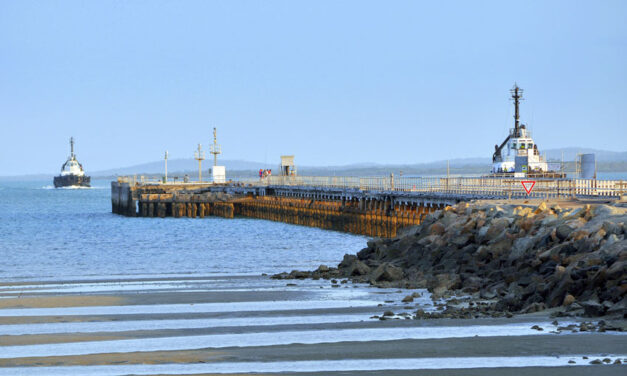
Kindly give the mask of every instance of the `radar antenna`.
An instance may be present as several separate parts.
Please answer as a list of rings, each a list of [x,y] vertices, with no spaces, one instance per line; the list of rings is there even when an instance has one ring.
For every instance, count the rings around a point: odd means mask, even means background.
[[[515,120],[514,137],[520,137],[520,124],[519,107],[520,101],[523,97],[522,94],[524,89],[519,88],[515,82],[514,87],[510,90],[515,106],[515,114],[514,116]]]
[[[214,158],[214,166],[217,166],[217,156],[222,153],[221,152],[221,146],[217,144],[217,134],[215,126],[213,129],[213,145],[211,145],[210,149],[210,153],[213,154]]]
[[[71,159],[75,159],[74,150],[74,141],[73,137],[70,138],[71,154]]]

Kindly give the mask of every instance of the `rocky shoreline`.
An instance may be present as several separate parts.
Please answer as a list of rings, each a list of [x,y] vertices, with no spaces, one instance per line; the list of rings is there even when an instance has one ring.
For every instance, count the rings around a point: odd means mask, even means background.
[[[346,254],[338,267],[320,266],[316,271],[295,271],[273,275],[273,279],[302,279],[306,278],[345,279],[381,287],[427,288],[440,309],[434,312],[415,311],[414,318],[437,318],[444,317],[467,318],[486,316],[510,316],[515,313],[531,313],[549,309],[553,316],[609,317],[619,319],[627,318],[627,238],[627,208],[617,205],[582,205],[564,210],[557,205],[542,203],[537,206],[519,205],[500,205],[480,203],[462,203],[427,215],[420,225],[406,228],[396,237],[389,239],[375,239],[368,242],[366,247],[355,255]],[[413,296],[409,294],[402,303],[411,303]]]

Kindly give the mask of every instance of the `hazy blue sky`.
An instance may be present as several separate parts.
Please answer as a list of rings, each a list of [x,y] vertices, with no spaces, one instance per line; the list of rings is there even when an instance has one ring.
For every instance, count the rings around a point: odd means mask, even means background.
[[[0,175],[57,172],[68,153],[67,139],[72,135],[77,139],[77,155],[90,171],[159,160],[167,148],[172,158],[191,157],[197,143],[210,144],[212,126],[217,127],[225,158],[254,160],[276,165],[281,154],[295,154],[298,165],[337,165],[362,162],[411,163],[462,157],[488,157],[512,124],[513,107],[507,97],[515,80],[525,91],[521,118],[530,125],[540,149],[577,146],[627,151],[627,1],[377,1],[0,1]]]

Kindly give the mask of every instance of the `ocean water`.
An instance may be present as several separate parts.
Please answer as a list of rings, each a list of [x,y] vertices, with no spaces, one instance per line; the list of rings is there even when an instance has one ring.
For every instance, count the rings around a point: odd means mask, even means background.
[[[211,217],[200,219],[178,218],[129,218],[111,214],[109,180],[95,180],[91,189],[54,189],[48,181],[28,182],[0,182],[0,280],[33,280],[163,275],[256,274],[315,268],[321,264],[336,265],[344,254],[357,252],[366,245],[366,237],[268,221],[242,218],[230,219]]]

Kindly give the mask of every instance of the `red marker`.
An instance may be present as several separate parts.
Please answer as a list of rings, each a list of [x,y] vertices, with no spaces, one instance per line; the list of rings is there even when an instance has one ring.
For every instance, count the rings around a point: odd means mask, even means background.
[[[530,193],[535,185],[536,181],[521,181],[522,184],[527,194],[531,194]]]

